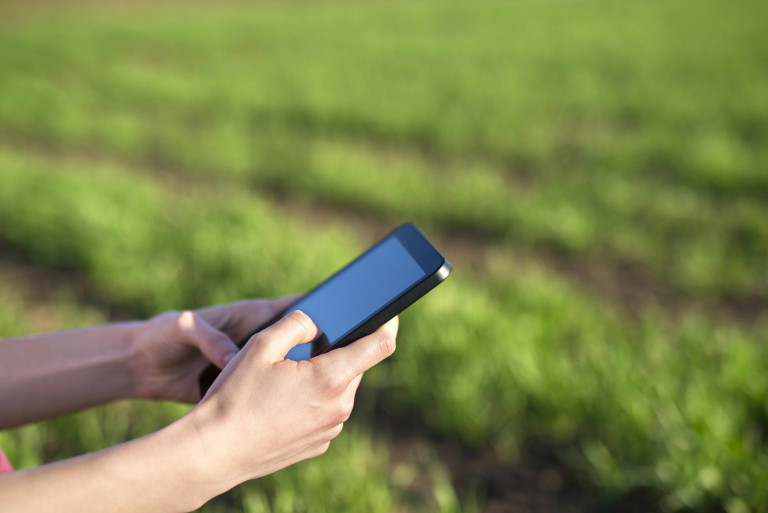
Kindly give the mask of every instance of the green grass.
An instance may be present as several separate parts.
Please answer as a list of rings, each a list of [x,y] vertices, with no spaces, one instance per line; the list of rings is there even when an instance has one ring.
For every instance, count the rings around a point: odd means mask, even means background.
[[[17,27],[0,35],[0,241],[41,269],[62,269],[84,283],[97,300],[134,317],[253,296],[286,294],[306,290],[364,248],[365,242],[345,220],[359,213],[390,223],[413,219],[445,235],[455,229],[484,237],[489,246],[482,268],[470,274],[459,260],[451,280],[404,315],[397,357],[368,374],[362,396],[424,424],[443,440],[473,449],[492,448],[503,462],[520,462],[531,439],[547,445],[601,504],[615,504],[639,489],[658,499],[660,510],[766,510],[768,396],[765,297],[768,280],[768,139],[768,40],[763,36],[766,5],[742,0],[726,7],[713,2],[620,4],[587,0],[575,2],[437,3],[260,5],[121,16],[96,15]],[[428,507],[409,497],[387,464],[387,442],[371,438],[372,404],[364,404],[358,423],[329,456],[239,488],[207,509],[214,512],[234,504],[248,511],[367,510]],[[120,404],[0,435],[0,441],[14,460],[30,465],[117,443],[168,422],[184,410],[170,405]],[[651,301],[630,317],[591,288],[568,282],[544,264],[517,267],[517,254],[532,249],[555,255],[576,268],[596,261],[608,267],[638,266],[660,283],[695,300],[673,315]],[[443,510],[473,509],[473,500],[460,503],[439,464],[430,470],[436,504]],[[722,301],[747,302],[757,299],[760,312],[752,324],[728,321],[712,306]],[[56,303],[74,325],[105,318],[64,295]],[[3,334],[35,331],[34,319],[18,307],[0,318]],[[305,200],[340,208],[331,220],[317,220]]]
[[[640,264],[689,294],[714,296],[759,293],[768,283],[764,262],[768,255],[765,199],[768,194],[765,124],[768,120],[768,78],[763,64],[768,54],[761,21],[768,13],[762,2],[741,1],[725,13],[713,2],[645,3],[629,7],[596,1],[572,3],[487,3],[473,8],[457,3],[356,6],[311,5],[302,10],[275,6],[233,12],[162,14],[150,20],[85,20],[5,34],[0,59],[7,72],[0,81],[0,129],[9,137],[27,137],[44,144],[119,155],[141,163],[168,165],[184,172],[208,173],[284,189],[333,204],[343,204],[394,219],[408,218],[485,233],[517,245],[540,246],[575,256],[603,256]]]
[[[742,491],[759,503],[764,469],[763,442],[750,433],[759,433],[764,419],[761,408],[768,400],[768,381],[760,379],[768,354],[751,333],[733,328],[719,328],[695,315],[676,326],[651,312],[638,323],[627,323],[583,293],[553,281],[550,275],[534,270],[516,276],[503,261],[491,266],[488,279],[479,284],[458,273],[440,292],[404,316],[401,348],[395,362],[372,373],[369,384],[398,407],[419,416],[436,431],[469,446],[494,445],[502,457],[513,461],[529,437],[551,437],[569,448],[561,455],[587,471],[610,498],[642,485],[667,493],[670,504],[705,504]],[[7,220],[5,236],[12,246],[39,259],[40,265],[64,265],[85,275],[100,295],[136,313],[208,304],[234,297],[291,292],[311,286],[314,276],[329,274],[318,262],[342,262],[344,253],[354,254],[361,245],[341,230],[310,230],[291,217],[276,218],[263,199],[225,189],[213,196],[208,190],[188,191],[169,190],[122,168],[93,165],[84,173],[81,162],[53,161],[6,150],[0,154],[5,186],[0,196],[0,216]],[[744,490],[731,490],[727,481],[702,482],[701,469],[732,468],[730,478],[756,483]]]

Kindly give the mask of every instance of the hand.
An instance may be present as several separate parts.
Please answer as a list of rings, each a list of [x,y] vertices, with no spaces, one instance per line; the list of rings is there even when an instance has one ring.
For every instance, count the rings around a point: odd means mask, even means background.
[[[357,388],[365,371],[394,352],[398,321],[396,317],[374,333],[351,344],[305,361],[284,360],[285,356],[294,345],[311,341],[317,336],[318,329],[306,315],[296,310],[277,323],[254,336],[222,373],[200,403],[184,420],[192,423],[200,441],[201,467],[216,472],[220,493],[244,481],[266,475],[299,461],[318,456],[326,451],[332,439],[338,435],[351,413]]]
[[[197,380],[201,372],[211,363],[223,369],[239,350],[234,343],[253,333],[256,329],[295,302],[298,295],[270,300],[249,300],[192,311],[163,313],[147,321],[138,327],[132,339],[134,357],[130,366],[138,397],[196,403],[200,398]]]

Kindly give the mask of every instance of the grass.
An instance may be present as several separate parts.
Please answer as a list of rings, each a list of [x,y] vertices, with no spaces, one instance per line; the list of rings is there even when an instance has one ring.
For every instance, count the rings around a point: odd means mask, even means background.
[[[483,238],[488,248],[480,269],[470,273],[458,261],[452,279],[404,315],[398,356],[368,375],[362,396],[428,427],[442,441],[475,450],[491,447],[501,461],[519,464],[533,439],[549,447],[597,504],[616,505],[640,490],[662,510],[765,510],[767,394],[764,306],[768,250],[766,142],[768,115],[763,3],[741,1],[726,8],[713,2],[623,5],[586,0],[574,3],[528,2],[263,5],[124,16],[96,15],[18,26],[0,35],[0,91],[0,242],[44,272],[61,269],[85,283],[96,304],[80,315],[78,302],[64,295],[56,304],[74,325],[107,318],[100,304],[135,317],[251,296],[284,294],[307,289],[364,248],[367,239],[349,226],[356,213],[388,224],[411,218],[443,235],[455,230]],[[364,510],[475,508],[473,500],[458,500],[440,464],[428,471],[434,491],[429,504],[414,501],[387,462],[388,442],[371,435],[374,405],[362,404],[360,420],[331,455],[243,487],[207,507],[211,512],[236,505],[248,511]],[[168,421],[184,411],[171,405],[120,404],[0,435],[12,459],[29,466],[122,441]],[[567,282],[545,263],[518,268],[516,255],[532,248],[572,265],[638,266],[660,283],[700,302],[673,315],[652,301],[631,316],[583,284]],[[756,320],[743,324],[719,315],[714,304],[756,302]],[[3,333],[35,331],[35,318],[20,307],[0,318]],[[316,221],[306,201],[338,209],[332,220]]]
[[[725,17],[715,5],[647,3],[624,10],[603,2],[539,5],[521,1],[514,4],[490,3],[472,10],[455,3],[335,8],[315,5],[303,10],[268,7],[252,12],[167,15],[151,20],[88,20],[8,34],[0,60],[11,70],[0,83],[0,127],[9,136],[24,136],[52,145],[102,151],[140,162],[158,162],[186,172],[225,175],[256,185],[282,188],[332,204],[343,204],[393,219],[407,218],[484,233],[517,245],[542,246],[577,256],[599,255],[644,265],[685,292],[715,296],[761,292],[768,280],[763,262],[768,252],[766,226],[755,220],[766,216],[765,134],[760,128],[768,119],[763,61],[768,53],[760,22],[763,3],[743,2]]]

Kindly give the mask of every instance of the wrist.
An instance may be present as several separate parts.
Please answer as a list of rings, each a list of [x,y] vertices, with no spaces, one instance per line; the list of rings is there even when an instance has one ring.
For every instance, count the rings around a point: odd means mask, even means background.
[[[178,431],[186,441],[186,447],[185,453],[190,456],[188,461],[190,476],[205,496],[203,502],[208,500],[227,491],[248,479],[248,476],[240,476],[233,472],[233,462],[235,455],[228,450],[230,441],[240,439],[233,433],[227,433],[226,411],[212,401],[206,400],[173,424],[173,429]]]
[[[193,511],[198,509],[211,499],[225,492],[234,486],[224,482],[221,478],[222,473],[218,464],[210,458],[201,446],[200,435],[189,414],[149,436],[153,438],[152,445],[163,454],[168,467],[168,475],[172,475],[175,489],[172,493],[177,507],[179,511]]]
[[[141,346],[139,342],[148,321],[130,321],[118,325],[123,332],[128,355],[126,368],[128,376],[130,394],[128,398],[132,398],[151,399],[147,386],[144,381],[146,375]]]

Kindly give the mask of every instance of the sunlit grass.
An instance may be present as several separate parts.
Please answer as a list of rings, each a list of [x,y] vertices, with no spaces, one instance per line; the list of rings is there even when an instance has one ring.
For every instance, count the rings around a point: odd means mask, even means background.
[[[671,495],[669,500],[693,486],[692,505],[731,495],[730,489],[699,482],[700,467],[731,468],[731,478],[743,480],[758,472],[762,441],[742,439],[744,430],[760,429],[759,405],[768,398],[768,382],[756,380],[768,355],[749,331],[717,328],[711,321],[693,316],[676,325],[650,312],[642,320],[628,323],[574,288],[552,281],[552,276],[533,269],[514,274],[501,262],[489,268],[489,281],[478,283],[459,271],[441,290],[404,315],[400,350],[394,362],[370,373],[368,384],[436,430],[469,446],[494,445],[501,457],[514,462],[528,437],[546,435],[575,445],[564,456],[589,472],[608,494],[619,494],[638,486],[651,486]],[[280,294],[308,288],[314,276],[326,274],[362,247],[349,230],[315,227],[311,230],[297,218],[270,212],[267,200],[251,194],[208,195],[205,189],[173,190],[117,166],[80,168],[72,162],[28,157],[7,150],[0,154],[6,186],[0,197],[0,215],[7,220],[4,236],[15,246],[49,266],[61,262],[86,277],[97,293],[139,313],[194,306],[252,295]],[[108,431],[115,440],[132,432],[110,428],[94,438],[101,444]],[[25,199],[34,196],[39,206],[30,206]],[[760,486],[746,491],[760,498]],[[65,447],[95,448],[80,442]]]
[[[274,6],[200,13],[193,10],[120,20],[92,18],[5,34],[0,41],[0,62],[7,71],[0,80],[0,132],[60,147],[115,154],[147,165],[171,165],[184,172],[208,173],[295,191],[328,203],[342,204],[397,219],[408,218],[482,232],[515,244],[541,246],[576,255],[602,255],[642,264],[687,293],[718,297],[760,292],[768,283],[763,262],[768,255],[765,199],[768,188],[765,125],[768,121],[768,83],[762,63],[768,51],[760,20],[766,14],[763,2],[740,1],[724,13],[714,4],[653,2],[620,8],[608,2],[594,1],[571,4],[485,3],[481,8],[454,2],[363,6],[308,5],[301,9]]]
[[[310,288],[366,246],[344,219],[358,211],[388,225],[411,219],[444,233],[458,229],[489,242],[487,257],[472,274],[458,260],[450,280],[404,315],[397,356],[365,377],[365,395],[425,426],[451,444],[493,450],[503,462],[518,462],[530,439],[549,440],[562,461],[607,502],[641,489],[660,498],[662,510],[762,507],[768,502],[765,430],[768,389],[764,314],[752,324],[725,322],[712,304],[762,300],[768,284],[768,139],[765,4],[743,0],[727,7],[711,2],[620,4],[592,0],[569,3],[526,2],[261,5],[213,10],[182,9],[176,14],[83,17],[7,30],[0,37],[0,242],[39,268],[65,270],[100,301],[134,317],[254,296],[290,294]],[[247,485],[208,507],[221,512],[233,504],[247,511],[370,511],[415,508],[387,467],[387,443],[371,437],[366,416],[325,458]],[[177,406],[124,403],[0,435],[0,445],[23,467],[103,447],[154,429],[184,413]],[[637,266],[684,297],[708,298],[703,307],[669,313],[653,302],[630,317],[593,291],[564,281],[543,264],[518,268],[513,254],[522,248],[551,254],[576,267],[587,261],[612,266]],[[56,327],[100,322],[105,314],[64,295],[55,299]],[[431,472],[435,503],[444,510],[475,507],[456,498],[444,469],[437,462]],[[0,330],[5,335],[36,331],[36,315],[0,308]],[[340,215],[320,221],[303,205],[305,199],[339,209]],[[279,209],[270,197],[276,192],[288,199]],[[2,302],[18,303],[7,288]]]

